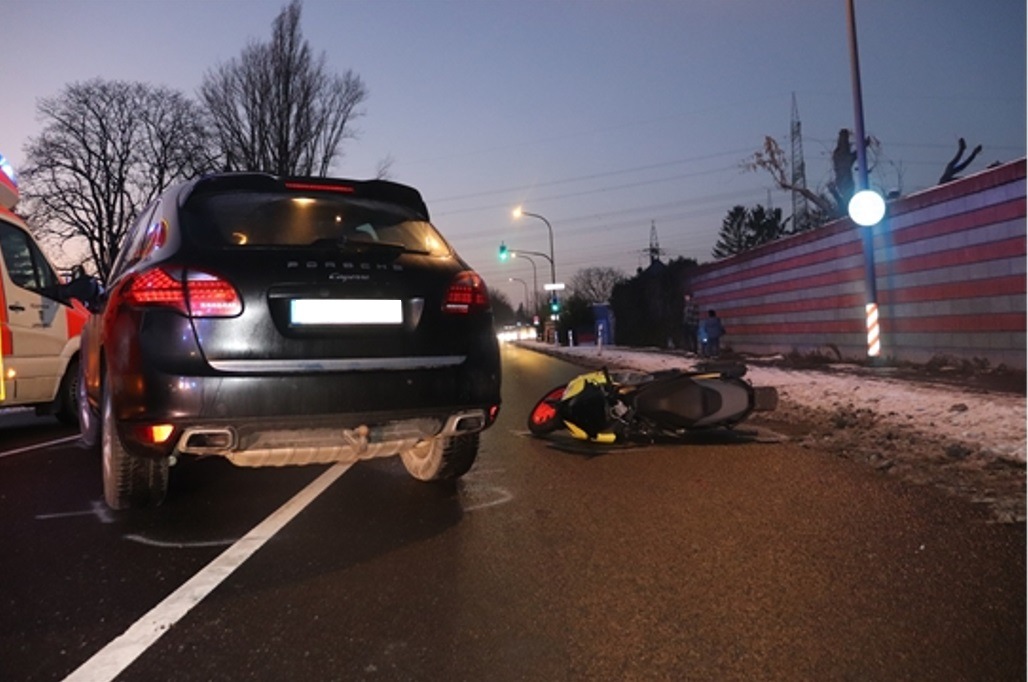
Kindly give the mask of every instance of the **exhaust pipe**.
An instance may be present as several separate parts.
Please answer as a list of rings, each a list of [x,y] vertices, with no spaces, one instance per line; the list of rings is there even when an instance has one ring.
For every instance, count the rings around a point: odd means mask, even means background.
[[[439,435],[444,436],[472,433],[484,430],[488,424],[486,411],[479,409],[454,414],[449,417]]]
[[[200,455],[209,454],[227,454],[236,448],[237,438],[235,430],[230,427],[218,427],[214,428],[202,427],[191,427],[184,431],[176,447],[177,452]]]

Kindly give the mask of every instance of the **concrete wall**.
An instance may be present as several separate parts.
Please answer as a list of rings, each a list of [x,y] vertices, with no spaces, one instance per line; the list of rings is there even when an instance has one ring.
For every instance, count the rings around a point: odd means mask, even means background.
[[[892,201],[885,219],[873,229],[875,272],[881,328],[882,358],[923,363],[937,356],[987,360],[992,366],[1026,367],[1026,203],[1024,158],[938,187]],[[862,360],[867,355],[865,262],[861,230],[846,218],[805,234],[781,240],[742,255],[701,266],[690,284],[702,311],[715,308],[729,331],[724,343],[737,351],[763,354],[792,351],[840,353],[845,359]]]

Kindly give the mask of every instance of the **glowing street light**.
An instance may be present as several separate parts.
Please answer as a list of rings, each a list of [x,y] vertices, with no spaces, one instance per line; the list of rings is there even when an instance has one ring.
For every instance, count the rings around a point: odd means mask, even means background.
[[[549,249],[550,253],[549,257],[551,269],[551,283],[556,283],[555,270],[554,248],[553,229],[549,221],[541,215],[525,211],[519,206],[512,210],[513,218],[519,219],[523,216],[527,216],[539,219],[547,225],[549,236]]]
[[[878,192],[868,189],[864,189],[855,193],[848,204],[848,212],[853,221],[864,227],[870,227],[879,223],[885,215],[886,207],[884,199]]]

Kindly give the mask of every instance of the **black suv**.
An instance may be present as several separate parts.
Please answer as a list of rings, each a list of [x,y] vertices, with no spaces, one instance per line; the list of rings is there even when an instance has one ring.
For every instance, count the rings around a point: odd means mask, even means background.
[[[169,465],[181,454],[223,456],[239,466],[258,466],[342,462],[399,454],[410,475],[423,480],[452,479],[467,473],[477,456],[480,432],[494,422],[500,403],[500,362],[487,287],[432,226],[422,196],[413,188],[391,182],[309,178],[281,178],[266,174],[218,174],[171,187],[142,212],[128,233],[83,336],[79,404],[83,442],[102,451],[104,496],[112,509],[159,504],[167,494]]]

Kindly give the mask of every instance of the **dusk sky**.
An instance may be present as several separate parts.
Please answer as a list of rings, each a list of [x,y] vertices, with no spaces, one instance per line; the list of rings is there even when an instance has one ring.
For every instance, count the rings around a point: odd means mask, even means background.
[[[558,281],[587,266],[614,266],[629,275],[646,265],[651,223],[656,224],[664,260],[682,256],[708,262],[723,219],[734,205],[772,204],[791,214],[791,200],[763,172],[745,172],[740,165],[771,135],[788,151],[792,96],[798,103],[809,186],[822,189],[829,178],[829,157],[839,129],[854,127],[845,0],[303,0],[302,34],[335,72],[353,68],[369,88],[357,139],[348,141],[333,174],[359,178],[374,176],[381,159],[392,158],[390,178],[420,188],[441,231],[488,283],[519,304],[524,290],[508,276],[533,281],[529,262],[500,264],[495,254],[502,239],[512,248],[548,252],[547,226],[535,219],[512,220],[513,206],[544,215],[553,224]],[[855,0],[866,131],[880,140],[885,158],[872,176],[872,185],[909,194],[934,185],[961,138],[985,149],[966,173],[1026,155],[1026,2],[1017,0]],[[148,82],[195,95],[206,71],[239,55],[248,41],[269,39],[272,22],[287,0],[0,0],[0,28],[5,54],[0,74],[0,151],[19,169],[27,140],[40,132],[35,104],[71,83],[97,78]],[[537,257],[540,287],[549,273],[547,262]]]

